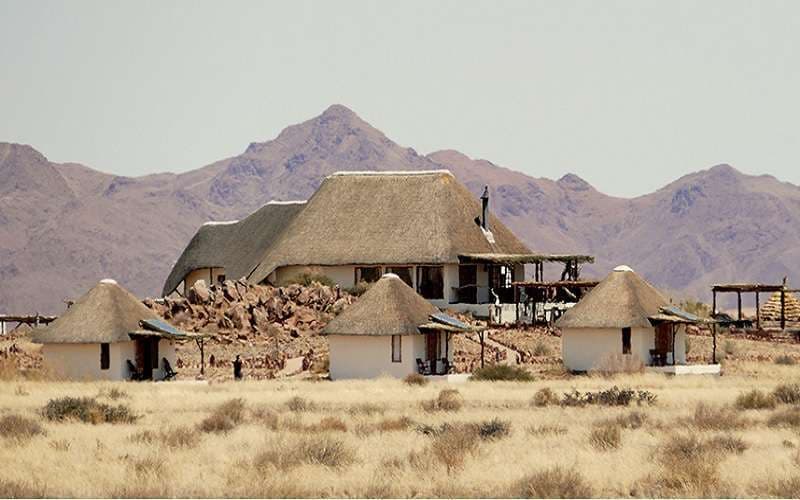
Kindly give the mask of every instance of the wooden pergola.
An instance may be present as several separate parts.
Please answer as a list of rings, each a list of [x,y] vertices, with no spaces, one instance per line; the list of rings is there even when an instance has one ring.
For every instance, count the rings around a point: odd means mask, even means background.
[[[756,283],[742,283],[716,284],[712,285],[712,315],[717,316],[717,293],[735,293],[737,296],[737,318],[740,323],[743,319],[742,308],[742,293],[754,293],[756,305],[756,328],[760,329],[761,318],[760,317],[760,297],[761,293],[771,293],[780,292],[781,301],[780,318],[780,327],[782,330],[786,328],[786,317],[785,313],[786,299],[786,294],[800,292],[800,289],[791,289],[787,288],[785,278],[782,284],[775,285]]]
[[[542,281],[530,280],[517,282],[513,282],[515,300],[517,317],[519,318],[519,311],[521,290],[525,290],[527,295],[534,297],[532,301],[533,314],[532,323],[535,324],[535,313],[538,303],[535,294],[528,291],[541,291],[545,297],[549,296],[552,292],[563,292],[573,297],[577,301],[580,297],[575,294],[572,290],[578,290],[582,293],[598,285],[600,281],[592,280],[577,280]]]

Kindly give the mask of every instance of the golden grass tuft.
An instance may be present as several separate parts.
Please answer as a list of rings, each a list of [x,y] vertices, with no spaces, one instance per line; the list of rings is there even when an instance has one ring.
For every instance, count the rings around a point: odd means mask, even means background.
[[[575,469],[556,466],[530,474],[515,482],[508,492],[508,496],[519,498],[588,498],[594,496],[594,491],[590,483]]]

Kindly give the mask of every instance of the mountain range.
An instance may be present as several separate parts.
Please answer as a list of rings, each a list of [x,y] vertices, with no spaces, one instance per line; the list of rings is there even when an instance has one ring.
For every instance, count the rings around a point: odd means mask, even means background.
[[[163,173],[137,177],[116,176],[74,163],[53,163],[31,146],[0,142],[0,313],[61,313],[64,299],[76,298],[100,279],[111,276],[140,297],[156,295],[182,249],[203,221],[240,219],[270,200],[308,199],[326,175],[343,170],[376,171],[448,169],[478,196],[484,185],[490,186],[492,210],[536,252],[595,254],[598,262],[583,269],[586,276],[601,276],[619,263],[626,263],[677,298],[690,297],[707,301],[711,282],[746,281],[776,282],[786,276],[797,279],[797,263],[800,259],[800,188],[767,175],[748,176],[725,164],[683,176],[653,193],[629,199],[604,195],[574,173],[555,180],[537,178],[447,149],[424,155],[396,143],[343,105],[333,105],[315,118],[286,128],[273,140],[252,143],[240,154],[182,174]],[[552,269],[552,279],[561,271]]]

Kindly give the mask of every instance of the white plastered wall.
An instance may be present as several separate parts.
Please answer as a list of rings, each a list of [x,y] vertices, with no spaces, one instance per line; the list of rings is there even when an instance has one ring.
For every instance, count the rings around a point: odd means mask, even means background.
[[[100,360],[101,356],[101,348],[99,343],[85,344],[44,344],[41,351],[44,365],[57,377],[69,380],[127,380],[131,377],[125,360],[135,361],[135,346],[134,341],[127,342],[111,343],[109,347],[109,369],[101,370]],[[159,368],[153,371],[154,379],[158,380],[164,377],[163,363],[161,358],[167,358],[174,370],[176,359],[175,347],[172,342],[162,339],[159,343]]]
[[[208,286],[209,285],[217,283],[219,276],[225,274],[225,269],[221,267],[216,267],[212,268],[203,268],[190,271],[184,278],[184,286],[183,291],[184,296],[192,286],[199,280],[204,280]],[[234,277],[226,276],[226,279],[230,279]]]
[[[330,373],[331,379],[374,378],[386,375],[397,378],[401,378],[413,373],[417,373],[417,359],[426,360],[426,343],[424,335],[407,335],[401,336],[401,362],[391,362],[391,336],[362,336],[330,335],[328,339],[330,356]],[[445,335],[440,334],[440,353],[443,358],[445,351]],[[452,364],[453,356],[453,340],[451,335],[448,353],[448,359]]]
[[[613,328],[564,328],[562,332],[562,355],[564,364],[567,369],[573,371],[587,371],[593,368],[605,357],[611,354],[622,354],[622,329]],[[631,332],[631,354],[635,355],[646,365],[650,365],[650,350],[655,347],[655,328],[633,328]],[[682,325],[675,335],[676,364],[686,364],[685,342],[686,338],[685,329]],[[672,363],[672,358],[669,354],[667,362]]]

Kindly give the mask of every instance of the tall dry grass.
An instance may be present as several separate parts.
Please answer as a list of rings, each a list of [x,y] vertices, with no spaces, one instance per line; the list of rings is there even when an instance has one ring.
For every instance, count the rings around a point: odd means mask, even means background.
[[[767,363],[742,366],[737,374],[720,377],[671,377],[635,373],[613,377],[562,376],[558,379],[528,382],[470,382],[456,386],[435,382],[421,386],[390,379],[337,382],[272,381],[212,384],[185,382],[146,384],[23,381],[0,386],[0,496],[131,497],[165,496],[196,497],[318,497],[677,496],[763,496],[789,492],[800,475],[798,456],[800,415],[794,404],[800,366]],[[656,394],[654,404],[564,406],[559,402],[563,394],[612,393],[613,386]],[[101,408],[126,406],[137,419],[106,423],[94,420],[91,403],[84,422],[82,402],[91,400]],[[49,401],[62,401],[50,407],[76,417],[44,418]],[[761,402],[767,394],[775,400],[775,408]]]

